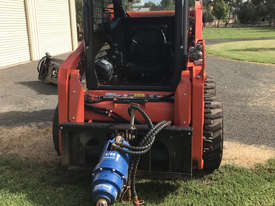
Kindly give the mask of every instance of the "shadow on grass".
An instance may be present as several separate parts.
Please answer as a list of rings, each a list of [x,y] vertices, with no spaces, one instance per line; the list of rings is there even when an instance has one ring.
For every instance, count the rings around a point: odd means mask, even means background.
[[[70,171],[63,169],[56,165],[49,165],[41,164],[27,160],[23,161],[16,157],[0,157],[0,201],[5,205],[9,205],[9,201],[11,198],[14,205],[23,205],[28,203],[28,205],[50,206],[74,206],[78,205],[85,206],[91,205],[92,201],[91,192],[91,180],[92,182],[91,170],[78,170]],[[176,191],[180,185],[177,183],[169,181],[161,181],[141,180],[136,184],[138,195],[139,193],[140,198],[151,204],[158,204],[163,202],[166,196]],[[132,203],[126,203],[126,205],[132,205]],[[115,205],[121,205],[119,202]]]
[[[29,123],[43,123],[48,121],[52,121],[54,114],[54,110],[41,110],[37,111],[29,112],[13,111],[2,113],[0,115],[0,125],[3,126],[13,126],[11,127],[23,125]]]
[[[87,206],[91,204],[90,186],[91,178],[88,171],[68,171],[53,165],[45,165],[29,161],[24,161],[14,157],[5,158],[1,157],[0,162],[0,200],[3,205],[10,205],[10,200],[12,199],[12,205],[29,205],[50,206],[48,205],[57,206],[65,205],[68,206],[77,206],[75,205]]]
[[[246,52],[244,51],[252,52],[256,52],[271,51],[275,51],[275,48],[248,48],[244,49],[232,49],[228,51],[237,52]]]
[[[140,180],[137,184],[137,190],[141,199],[144,199],[150,206],[155,205],[207,205],[213,201],[216,205],[227,205],[228,201],[234,205],[256,205],[252,203],[259,203],[259,205],[273,205],[274,201],[274,177],[275,161],[271,160],[266,165],[259,165],[254,169],[239,168],[232,166],[224,166],[210,175],[206,176],[200,180],[192,179],[192,181],[160,181]],[[92,179],[89,170],[75,171],[70,171],[62,169],[55,165],[47,165],[34,162],[21,160],[16,157],[0,157],[0,201],[1,205],[10,205],[69,206],[88,206],[92,205],[91,190],[90,186]],[[114,205],[131,205],[133,203],[122,204],[118,203]]]
[[[38,81],[28,81],[18,82],[18,84],[20,84],[29,88],[33,90],[39,94],[48,95],[57,95],[57,86],[53,84],[44,83],[40,81],[36,80]]]
[[[144,181],[140,181],[140,182],[136,184],[137,191],[140,198],[145,200],[145,202],[156,204],[159,204],[163,202],[166,197],[170,194],[175,193],[180,186],[179,184],[169,181],[157,181],[148,180]]]

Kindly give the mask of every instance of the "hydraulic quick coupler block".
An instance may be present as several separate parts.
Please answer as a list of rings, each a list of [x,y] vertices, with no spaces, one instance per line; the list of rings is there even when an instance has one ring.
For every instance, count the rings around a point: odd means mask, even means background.
[[[105,206],[113,204],[122,191],[123,187],[126,183],[128,176],[129,159],[129,155],[125,153],[113,150],[111,145],[116,141],[114,140],[109,140],[106,144],[99,162],[95,168],[93,172],[94,173],[94,177],[92,185],[92,196],[95,203],[98,203],[95,205]],[[128,144],[128,142],[122,139],[121,142],[124,144]]]

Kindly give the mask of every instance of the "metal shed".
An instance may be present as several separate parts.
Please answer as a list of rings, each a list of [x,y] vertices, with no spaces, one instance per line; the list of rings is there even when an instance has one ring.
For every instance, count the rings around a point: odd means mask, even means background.
[[[74,0],[0,0],[0,68],[32,60],[39,60],[46,52],[50,52],[52,55],[56,55],[68,52],[74,50],[77,46],[77,35],[75,9],[75,4]]]

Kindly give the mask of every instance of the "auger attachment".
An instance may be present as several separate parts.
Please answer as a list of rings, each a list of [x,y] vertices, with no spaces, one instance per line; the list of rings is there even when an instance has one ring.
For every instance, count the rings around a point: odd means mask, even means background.
[[[113,204],[118,198],[122,199],[127,192],[129,201],[133,200],[133,205],[138,206],[144,202],[139,200],[135,186],[135,178],[141,155],[142,155],[150,151],[157,134],[163,129],[172,123],[164,121],[154,125],[149,117],[138,105],[130,104],[128,112],[131,117],[129,128],[122,132],[118,132],[112,140],[108,140],[105,146],[100,160],[94,170],[94,179],[92,185],[92,196],[97,206],[103,206]],[[148,133],[142,138],[136,138],[135,118],[135,112],[139,112],[143,117],[148,127]]]
[[[128,176],[129,154],[117,151],[112,148],[112,144],[116,141],[124,144],[128,144],[121,136],[117,136],[116,138],[107,142],[104,149],[102,157],[97,165],[94,170],[94,179],[92,185],[92,196],[95,202],[96,202],[96,206],[107,206],[113,204],[122,191],[123,187],[126,183]]]

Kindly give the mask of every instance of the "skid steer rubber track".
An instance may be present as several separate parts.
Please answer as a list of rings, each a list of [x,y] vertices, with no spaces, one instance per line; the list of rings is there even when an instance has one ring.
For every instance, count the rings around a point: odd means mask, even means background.
[[[216,87],[214,79],[211,77],[207,77],[205,84],[204,95],[205,93],[204,119],[204,138],[203,147],[204,169],[205,171],[210,172],[215,171],[213,170],[218,169],[221,163],[223,151],[223,105],[216,100]]]

